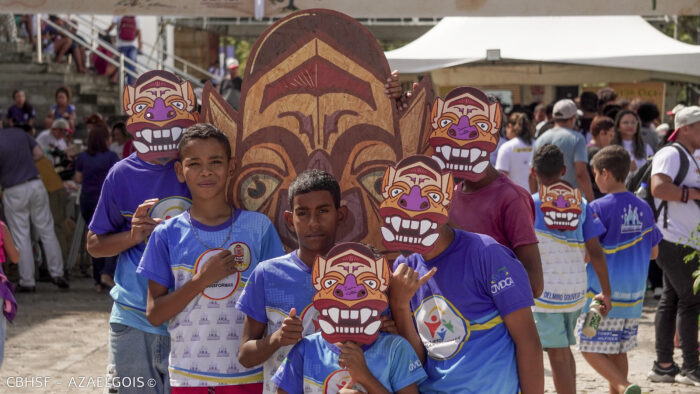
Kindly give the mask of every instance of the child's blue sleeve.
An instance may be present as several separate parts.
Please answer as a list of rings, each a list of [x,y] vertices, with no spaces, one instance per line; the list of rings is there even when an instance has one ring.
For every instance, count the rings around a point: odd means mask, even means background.
[[[533,295],[527,274],[523,266],[515,257],[511,250],[499,244],[491,244],[484,250],[483,275],[481,282],[484,287],[483,291],[491,297],[500,316],[504,317],[514,311],[534,305]]]
[[[91,221],[88,227],[92,232],[99,235],[115,233],[123,231],[125,225],[126,219],[122,216],[121,211],[114,198],[115,194],[112,187],[113,179],[110,172],[103,184],[99,200]]]
[[[260,261],[264,261],[284,255],[285,251],[281,241],[277,232],[275,228],[270,221],[268,222],[268,226],[263,236],[262,242],[261,255]]]
[[[592,238],[600,236],[607,231],[605,227],[595,211],[592,209],[591,205],[586,204],[585,219],[582,226],[584,241],[587,241]]]
[[[304,364],[304,346],[306,341],[302,340],[294,346],[271,379],[273,383],[283,390],[290,394],[303,394]]]
[[[414,383],[418,384],[427,378],[427,376],[421,363],[413,348],[407,340],[400,336],[394,351],[391,357],[390,364],[391,372],[390,377],[391,391],[396,392]]]
[[[174,279],[170,264],[170,255],[167,240],[167,236],[164,226],[157,226],[150,237],[137,269],[137,273],[142,275],[151,280],[171,289],[174,287]]]
[[[248,279],[245,287],[236,304],[236,308],[244,313],[251,318],[261,323],[267,323],[266,308],[264,273],[264,265],[258,264]]]

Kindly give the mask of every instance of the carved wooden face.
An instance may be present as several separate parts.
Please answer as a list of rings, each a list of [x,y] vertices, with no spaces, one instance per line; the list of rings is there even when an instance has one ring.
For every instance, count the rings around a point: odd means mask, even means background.
[[[315,261],[312,272],[312,281],[317,292],[313,299],[314,308],[320,313],[319,323],[323,337],[331,343],[341,342],[349,340],[364,344],[372,343],[377,337],[381,323],[379,316],[388,306],[388,300],[385,292],[389,286],[390,272],[386,259],[382,256],[376,258],[368,247],[358,243],[343,243],[334,247],[325,258],[318,256]]]
[[[199,121],[199,114],[195,112],[196,100],[191,84],[187,81],[181,82],[177,76],[167,71],[157,70],[145,73],[136,80],[134,86],[125,87],[123,102],[125,112],[129,117],[126,123],[127,131],[133,136],[133,144],[139,157],[144,160],[168,161],[177,157],[177,147],[183,131]]]
[[[455,177],[473,181],[477,181],[484,177],[490,158],[490,153],[494,151],[498,144],[501,121],[501,108],[499,103],[491,103],[486,95],[478,89],[469,87],[455,88],[443,99],[437,98],[434,104],[431,117],[433,131],[429,138],[429,143],[434,149],[434,158],[442,168],[453,173]]]
[[[420,253],[426,253],[432,249],[438,236],[438,228],[448,220],[448,208],[452,198],[453,188],[453,182],[451,174],[447,173],[443,174],[438,165],[433,159],[425,156],[416,155],[404,159],[394,167],[387,168],[382,184],[382,191],[384,199],[380,206],[380,215],[383,222],[381,230],[383,244],[389,250],[410,251]]]
[[[577,189],[573,187],[565,181],[559,181],[549,186],[541,185],[539,193],[541,202],[540,209],[544,215],[545,225],[549,228],[555,230],[574,230],[578,227],[579,221],[579,217],[582,211],[581,205],[582,201],[581,192]]]

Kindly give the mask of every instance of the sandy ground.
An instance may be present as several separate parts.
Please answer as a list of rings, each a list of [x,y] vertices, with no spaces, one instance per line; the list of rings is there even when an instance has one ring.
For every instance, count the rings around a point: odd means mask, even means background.
[[[51,284],[39,283],[35,294],[17,294],[20,310],[14,324],[8,325],[4,364],[0,370],[0,393],[98,393],[102,391],[107,360],[108,322],[111,300],[108,295],[95,293],[90,279],[74,279],[70,292],[61,292]],[[645,393],[700,393],[700,388],[673,384],[659,384],[646,381],[646,376],[654,359],[654,332],[653,323],[655,300],[648,298],[639,330],[639,347],[630,353],[630,380],[641,385]],[[577,350],[573,349],[577,364],[577,388],[580,393],[607,393],[607,383],[588,366]],[[548,360],[545,356],[546,392],[554,392]],[[676,362],[680,362],[678,351]]]

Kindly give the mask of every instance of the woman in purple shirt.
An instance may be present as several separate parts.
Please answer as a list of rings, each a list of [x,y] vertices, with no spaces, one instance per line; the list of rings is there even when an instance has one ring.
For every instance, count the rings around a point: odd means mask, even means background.
[[[100,196],[102,185],[110,168],[120,160],[115,153],[109,150],[110,138],[109,131],[106,124],[100,123],[95,125],[88,134],[86,151],[79,154],[76,160],[76,170],[74,180],[78,183],[82,183],[80,198],[80,209],[86,223],[90,223]],[[116,261],[113,257],[108,258],[92,258],[93,264],[93,275],[96,289],[99,293],[112,285]]]
[[[33,126],[35,116],[35,112],[32,106],[26,99],[25,92],[21,90],[13,90],[12,97],[15,103],[15,104],[8,109],[7,116],[9,127],[16,127],[24,125]]]

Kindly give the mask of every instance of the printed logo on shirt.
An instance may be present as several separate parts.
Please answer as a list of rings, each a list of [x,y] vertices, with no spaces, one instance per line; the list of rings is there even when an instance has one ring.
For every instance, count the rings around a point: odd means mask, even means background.
[[[638,212],[638,207],[633,207],[629,203],[627,208],[623,208],[623,215],[621,215],[622,221],[620,233],[638,233],[642,231],[643,225],[640,219],[644,212]]]
[[[415,317],[419,335],[430,357],[435,359],[442,360],[449,359],[459,352],[464,343],[468,340],[470,333],[470,328],[469,323],[451,303],[443,297],[438,295],[427,297],[415,312]]]
[[[246,243],[240,242],[234,242],[229,246],[228,250],[233,254],[234,258],[234,263],[237,271],[242,272],[246,271],[250,267],[251,261],[251,254],[250,249]]]
[[[345,387],[348,382],[352,380],[350,373],[347,369],[341,369],[335,371],[328,376],[324,382],[323,391],[324,394],[335,394],[343,388]],[[359,383],[355,383],[352,388],[362,392],[367,392]]]
[[[415,360],[415,361],[410,363],[408,369],[411,373],[416,370],[423,367],[420,361],[421,360]]]
[[[149,216],[152,218],[156,218],[166,220],[176,216],[187,210],[192,204],[190,199],[178,196],[172,196],[159,200],[149,211]]]
[[[318,311],[314,308],[313,304],[309,304],[302,312],[300,316],[300,320],[302,321],[302,326],[305,334],[309,334],[314,333],[320,331],[319,316]]]
[[[213,284],[209,285],[202,293],[203,296],[211,300],[220,301],[228,298],[235,293],[239,286],[241,277],[241,272],[235,272],[230,275]],[[211,258],[224,250],[225,249],[209,249],[200,255],[195,264],[194,270],[196,275],[208,262]]]
[[[495,295],[506,289],[511,287],[515,285],[515,284],[506,267],[505,266],[500,268],[497,272],[492,275],[491,282],[491,294]]]

